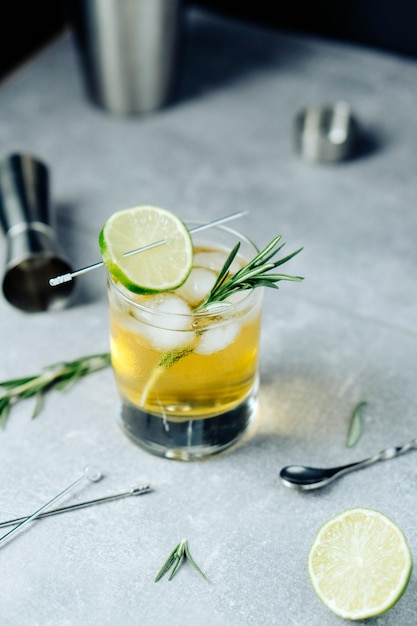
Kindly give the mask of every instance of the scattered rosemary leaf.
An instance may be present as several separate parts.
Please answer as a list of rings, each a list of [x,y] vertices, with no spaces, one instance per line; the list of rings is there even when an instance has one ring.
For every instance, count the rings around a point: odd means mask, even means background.
[[[184,559],[189,560],[192,565],[205,580],[206,577],[191,556],[187,542],[184,538],[174,549],[170,554],[168,558],[159,571],[154,580],[154,582],[158,582],[169,570],[172,566],[172,569],[168,579],[170,582]]]
[[[110,366],[111,362],[109,352],[79,358],[73,361],[58,363],[44,368],[40,374],[32,376],[0,382],[0,428],[4,427],[12,407],[17,401],[33,397],[35,398],[35,405],[33,410],[32,417],[36,417],[41,409],[45,393],[51,389],[62,390],[66,388],[77,380],[89,374]]]
[[[367,401],[362,401],[357,404],[353,411],[351,416],[347,438],[346,442],[346,446],[349,448],[353,447],[357,442],[362,434],[363,422],[363,413],[364,409],[367,405]]]

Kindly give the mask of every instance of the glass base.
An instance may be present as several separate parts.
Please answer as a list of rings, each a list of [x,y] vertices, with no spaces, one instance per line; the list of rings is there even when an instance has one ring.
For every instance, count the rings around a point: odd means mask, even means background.
[[[171,421],[166,418],[145,412],[123,399],[121,414],[121,426],[128,436],[138,445],[147,451],[157,456],[175,460],[190,461],[202,460],[232,448],[242,441],[249,429],[256,415],[257,407],[257,389],[255,388],[243,402],[233,409],[219,415],[208,418],[178,421]]]

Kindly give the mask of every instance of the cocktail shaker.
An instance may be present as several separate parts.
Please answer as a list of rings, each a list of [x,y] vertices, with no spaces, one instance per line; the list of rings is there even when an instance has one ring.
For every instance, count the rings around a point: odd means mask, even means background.
[[[182,0],[66,0],[65,5],[68,20],[74,31],[81,72],[88,93],[92,101],[103,109],[116,114],[139,114],[153,111],[167,104],[172,98],[176,82],[182,29]]]
[[[49,178],[48,169],[44,163],[27,154],[12,154],[0,162],[0,222],[6,236],[7,246],[6,267],[2,286],[5,298],[14,306],[27,312],[37,312],[64,308],[68,304],[73,288],[73,283],[66,283],[56,288],[49,287],[49,279],[61,273],[71,272],[71,268],[60,249],[51,222],[51,215],[49,203]]]

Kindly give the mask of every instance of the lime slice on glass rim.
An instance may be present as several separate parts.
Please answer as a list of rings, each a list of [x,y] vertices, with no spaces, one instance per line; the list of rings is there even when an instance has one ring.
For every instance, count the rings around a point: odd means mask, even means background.
[[[352,620],[360,620],[379,615],[393,607],[406,590],[412,571],[412,557],[404,534],[389,518],[377,511],[364,508],[353,508],[343,512],[327,521],[319,530],[309,551],[308,564],[308,571],[312,585],[321,601],[338,616]]]
[[[112,275],[129,291],[140,294],[151,294],[175,289],[183,284],[191,271],[193,258],[193,248],[190,234],[183,222],[173,213],[165,209],[148,205],[143,205],[117,211],[106,221],[99,235],[99,245],[104,264]],[[162,240],[168,240],[163,244],[139,253],[125,256],[129,252]]]

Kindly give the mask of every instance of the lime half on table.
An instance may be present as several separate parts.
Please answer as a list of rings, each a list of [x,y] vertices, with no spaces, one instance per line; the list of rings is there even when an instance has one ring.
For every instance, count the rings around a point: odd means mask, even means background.
[[[379,615],[393,607],[406,590],[412,571],[412,557],[404,534],[389,518],[375,510],[354,507],[332,518],[321,527],[310,549],[308,561],[308,570],[314,590],[325,605],[340,617],[352,620],[360,620]]]
[[[104,264],[112,275],[129,290],[135,293],[144,294],[158,293],[175,289],[183,284],[191,271],[193,256],[193,248],[190,233],[180,218],[168,210],[153,206],[143,205],[115,212],[105,223],[99,235],[99,244]],[[164,244],[139,253],[126,256],[129,252],[155,243],[166,239]]]

